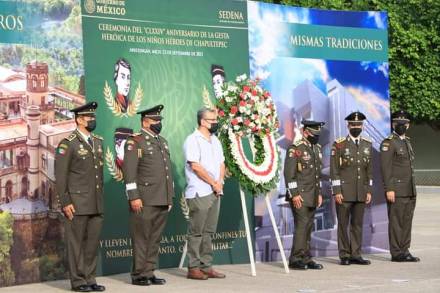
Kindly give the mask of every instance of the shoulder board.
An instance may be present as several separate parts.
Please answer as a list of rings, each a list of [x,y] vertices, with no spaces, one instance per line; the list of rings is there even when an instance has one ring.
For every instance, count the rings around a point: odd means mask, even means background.
[[[134,137],[139,136],[143,133],[137,132],[139,133],[134,133],[130,135],[130,137]]]
[[[71,133],[68,137],[64,138],[67,139],[69,141],[71,141],[76,138],[76,134],[75,133]]]
[[[318,148],[322,148],[320,144],[316,144],[316,145]]]
[[[303,141],[302,140],[298,140],[294,142],[293,145],[293,146],[297,146],[296,147],[301,145],[302,143],[303,145]]]
[[[360,137],[365,141],[366,141],[370,143],[372,143],[372,140],[370,138],[364,137]]]
[[[346,137],[338,137],[340,138],[336,139],[336,143],[339,143],[337,144],[344,142],[346,139]]]
[[[94,138],[100,139],[98,140],[103,140],[103,137],[95,134],[93,132],[92,135]]]
[[[410,140],[410,137],[405,135],[405,138],[409,140]]]

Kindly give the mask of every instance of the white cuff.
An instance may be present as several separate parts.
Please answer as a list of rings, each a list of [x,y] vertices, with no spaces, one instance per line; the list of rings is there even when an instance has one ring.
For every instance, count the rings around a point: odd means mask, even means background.
[[[341,185],[341,181],[339,180],[332,180],[332,186],[340,186]]]
[[[297,188],[297,182],[295,181],[291,182],[288,183],[288,188],[291,189]]]
[[[128,191],[137,189],[137,185],[134,181],[134,183],[130,183],[126,184],[126,190]]]

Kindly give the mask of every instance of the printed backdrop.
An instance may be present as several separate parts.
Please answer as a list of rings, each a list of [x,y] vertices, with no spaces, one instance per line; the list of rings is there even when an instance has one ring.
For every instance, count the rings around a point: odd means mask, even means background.
[[[249,39],[249,52],[251,76],[262,79],[262,85],[271,92],[277,105],[277,110],[281,125],[278,142],[283,160],[288,146],[301,137],[300,128],[302,119],[310,119],[327,122],[319,141],[323,148],[323,194],[325,201],[322,207],[317,210],[311,246],[314,255],[337,255],[336,217],[334,203],[331,197],[329,178],[329,160],[332,143],[338,138],[347,135],[345,116],[358,109],[367,116],[363,134],[373,140],[374,191],[372,204],[365,210],[363,248],[365,253],[384,252],[388,247],[386,206],[384,199],[378,157],[380,143],[389,133],[389,108],[387,44],[387,14],[383,12],[356,12],[319,10],[268,4],[248,1]],[[256,259],[262,261],[280,260],[280,253],[274,237],[264,200],[257,199],[255,203],[256,237]],[[280,179],[279,188],[271,193],[271,200],[282,239],[285,252],[289,255],[292,244],[293,220],[291,211],[284,199],[285,193],[284,180]]]
[[[174,203],[160,247],[160,267],[177,267],[185,243],[187,208],[181,194],[186,184],[183,174],[184,161],[182,146],[184,140],[196,127],[196,111],[201,107],[212,104],[223,83],[245,73],[262,80],[261,85],[271,92],[276,103],[281,125],[278,143],[283,158],[287,146],[300,137],[299,122],[304,118],[327,121],[321,143],[324,148],[324,178],[328,180],[328,161],[330,146],[335,138],[346,135],[345,115],[354,110],[363,111],[368,116],[365,132],[374,142],[376,167],[378,143],[388,134],[389,113],[387,42],[387,14],[380,12],[349,12],[306,9],[264,3],[228,0],[220,1],[190,0],[144,1],[140,0],[100,1],[91,0],[23,1],[7,0],[0,3],[0,286],[66,278],[61,207],[55,194],[54,151],[60,140],[76,128],[70,109],[93,99],[99,103],[97,133],[105,138],[105,223],[101,237],[98,268],[100,275],[130,271],[132,253],[128,227],[128,207],[120,167],[123,161],[123,148],[127,136],[140,130],[140,118],[135,112],[160,104],[165,105],[163,134],[170,146],[176,190]],[[214,236],[215,262],[219,264],[249,262],[237,181],[228,177],[221,209],[218,232]],[[366,213],[364,229],[364,248],[368,253],[387,250],[386,211],[382,196],[381,184],[376,184],[373,203]],[[255,212],[255,223],[251,220],[251,231],[255,227],[256,246],[255,251],[258,261],[278,260],[279,254],[263,201],[247,195],[250,215]],[[335,212],[327,181],[324,185],[326,202],[316,215],[312,245],[316,255],[336,254]],[[284,183],[282,178],[278,188],[270,194],[286,253],[290,250],[294,226],[291,214],[284,201]],[[379,171],[375,167],[375,181],[380,182]],[[219,71],[224,70],[225,76],[218,76]]]

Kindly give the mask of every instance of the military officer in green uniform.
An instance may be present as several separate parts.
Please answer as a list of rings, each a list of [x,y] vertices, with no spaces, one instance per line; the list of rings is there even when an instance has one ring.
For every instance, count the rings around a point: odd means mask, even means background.
[[[127,139],[125,146],[123,169],[124,178],[126,185],[126,192],[130,208],[130,230],[133,243],[133,263],[131,275],[133,285],[147,286],[151,284],[158,285],[165,284],[166,280],[155,277],[154,272],[157,261],[162,232],[166,224],[168,213],[171,208],[174,191],[170,153],[167,141],[160,134],[162,126],[161,122],[162,118],[161,113],[164,105],[160,105],[140,112],[142,128],[140,133],[134,134]]]
[[[397,262],[418,262],[420,259],[411,255],[409,251],[411,240],[411,232],[413,215],[416,204],[416,190],[414,176],[414,153],[409,138],[405,134],[409,126],[409,115],[404,111],[400,110],[392,114],[392,123],[393,133],[382,142],[381,147],[381,167],[386,195],[388,211],[389,224],[388,228],[391,260]]]
[[[318,143],[320,132],[324,122],[306,121],[302,121],[303,127],[303,138],[289,147],[285,161],[284,174],[287,189],[286,200],[290,203],[294,217],[294,238],[289,263],[290,268],[299,270],[314,269],[323,269],[322,265],[315,262],[311,259],[310,248],[311,235],[314,224],[314,219],[316,208],[321,206],[322,202],[321,183],[320,181],[321,177],[322,156],[321,147]]]
[[[98,105],[95,101],[71,110],[75,115],[77,129],[59,143],[56,151],[55,162],[56,189],[65,217],[65,237],[69,270],[72,290],[79,292],[104,291],[105,287],[97,284],[95,279],[97,262],[97,251],[99,243],[99,238],[103,222],[103,145],[102,138],[92,133],[96,126],[95,112]]]
[[[362,131],[363,122],[366,118],[363,113],[357,111],[348,115],[345,119],[348,123],[349,134],[345,137],[337,139],[332,146],[330,162],[330,174],[332,182],[332,190],[336,203],[336,208],[338,223],[338,245],[340,261],[341,265],[357,264],[364,265],[370,264],[370,261],[362,258],[361,254],[363,221],[365,205],[371,203],[372,181],[372,144],[370,140],[360,135]],[[347,230],[350,225],[350,231]]]

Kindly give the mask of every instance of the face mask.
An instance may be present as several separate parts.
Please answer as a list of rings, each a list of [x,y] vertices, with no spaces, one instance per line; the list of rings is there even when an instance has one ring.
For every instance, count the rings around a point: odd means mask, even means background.
[[[406,132],[407,128],[405,124],[397,124],[394,129],[396,133],[400,136],[404,135]]]
[[[218,130],[218,125],[219,127],[218,123],[213,123],[211,124],[210,125],[209,131],[211,134],[215,134]]]
[[[156,124],[151,124],[150,126],[150,130],[152,130],[156,135],[160,133],[162,128],[162,123],[160,122]]]
[[[362,128],[350,128],[349,131],[351,136],[355,137],[354,138],[358,137],[361,133],[362,132]]]
[[[307,139],[312,145],[313,143],[313,145],[318,143],[319,139],[319,135],[315,135],[313,136],[309,135],[308,137],[307,135]]]
[[[85,127],[87,131],[92,132],[94,129],[95,131],[96,125],[96,120],[91,120],[87,122],[87,126]]]

